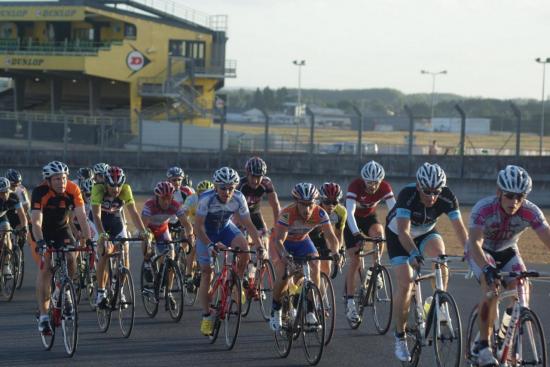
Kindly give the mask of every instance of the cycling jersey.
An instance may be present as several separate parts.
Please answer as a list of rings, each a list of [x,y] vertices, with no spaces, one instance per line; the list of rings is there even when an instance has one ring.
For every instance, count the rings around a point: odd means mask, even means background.
[[[43,182],[32,191],[31,200],[31,206],[32,210],[38,210],[43,212],[42,227],[43,236],[46,241],[65,242],[73,240],[69,228],[69,218],[73,208],[85,206],[79,187],[68,179],[65,192],[61,194],[58,194],[50,188],[46,181]]]
[[[194,189],[188,186],[182,186],[181,185],[180,190],[176,190],[174,194],[174,200],[182,205],[187,201],[187,199],[194,195],[195,195],[195,193]],[[175,224],[179,223],[179,219],[175,216],[173,216],[169,219],[171,224]]]
[[[183,206],[183,209],[189,220],[189,221],[193,223],[195,219],[199,199],[203,194],[213,190],[208,190],[200,194],[196,193],[195,193],[190,196],[187,197]]]
[[[521,234],[529,227],[536,231],[547,228],[548,224],[542,212],[535,204],[528,200],[525,200],[517,212],[513,215],[507,215],[501,206],[499,198],[495,195],[479,200],[472,209],[470,216],[469,228],[479,228],[483,230],[483,249],[496,252],[499,252],[509,248],[517,248],[518,240]]]
[[[215,189],[204,193],[200,196],[196,213],[197,216],[205,217],[205,228],[207,233],[214,233],[219,232],[230,223],[230,218],[234,213],[238,213],[242,217],[248,215],[249,211],[243,194],[239,191],[235,190],[232,196],[227,203],[223,203],[219,200]]]
[[[145,202],[141,213],[142,217],[147,218],[149,222],[147,226],[154,234],[157,241],[165,238],[165,233],[168,232],[168,225],[169,221],[172,216],[181,217],[184,213],[183,206],[175,200],[173,200],[166,209],[160,207],[157,197],[153,197]]]
[[[330,223],[329,218],[325,210],[318,205],[314,206],[313,212],[309,219],[304,221],[298,212],[298,208],[296,202],[282,209],[278,218],[276,226],[284,227],[288,232],[287,239],[289,241],[294,241],[298,242],[310,237],[308,235],[313,229],[322,225]]]
[[[426,207],[422,204],[419,191],[417,190],[415,182],[404,187],[399,194],[395,205],[390,211],[386,219],[387,226],[393,233],[398,234],[397,225],[397,219],[402,218],[410,219],[411,225],[410,234],[413,239],[429,232],[435,227],[438,217],[445,212],[451,220],[457,220],[461,218],[457,199],[451,190],[447,187],[443,187],[441,194],[437,198],[435,204],[431,207]]]
[[[248,183],[248,177],[244,175],[240,180],[237,190],[241,191],[245,197],[248,205],[249,210],[251,214],[260,212],[260,205],[262,198],[264,194],[269,194],[274,192],[274,187],[272,182],[269,177],[263,176],[257,188],[252,188]]]
[[[19,199],[17,195],[12,191],[8,196],[6,200],[0,199],[0,230],[6,230],[10,229],[10,223],[8,220],[8,214],[11,212],[15,212],[17,209],[22,208],[22,204]]]
[[[365,181],[361,178],[357,178],[350,183],[346,197],[346,199],[351,199],[356,201],[356,209],[354,213],[354,217],[366,217],[374,213],[378,204],[382,201],[388,200],[394,197],[392,189],[389,183],[385,181],[382,181],[375,193],[371,194],[366,191]],[[348,219],[350,214],[348,213]]]
[[[108,192],[106,184],[94,184],[92,189],[91,200],[91,205],[100,205],[102,213],[120,216],[123,206],[127,204],[132,204],[135,202],[133,196],[131,188],[128,184],[123,184],[120,190],[120,194],[116,197],[111,196]]]
[[[343,230],[346,224],[347,212],[345,208],[340,204],[338,204],[333,211],[329,215],[327,211],[327,214],[330,222],[333,227],[338,230]],[[317,244],[317,240],[318,241],[322,239],[324,242],[323,233],[320,227],[315,227],[309,234],[309,235],[314,243]]]

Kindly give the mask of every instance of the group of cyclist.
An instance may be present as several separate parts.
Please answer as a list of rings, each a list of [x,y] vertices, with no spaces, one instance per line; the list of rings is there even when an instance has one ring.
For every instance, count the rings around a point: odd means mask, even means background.
[[[281,295],[288,285],[285,270],[289,259],[320,256],[338,259],[344,252],[349,260],[346,277],[346,317],[354,323],[360,319],[354,300],[357,270],[361,265],[358,249],[370,238],[385,238],[396,285],[394,293],[395,356],[404,363],[410,360],[405,331],[413,284],[413,269],[423,264],[424,258],[445,254],[445,243],[436,228],[438,217],[445,213],[449,218],[459,243],[464,245],[465,257],[481,285],[483,296],[480,305],[480,338],[476,352],[480,366],[497,366],[488,338],[496,313],[496,302],[486,295],[501,284],[497,272],[526,270],[517,246],[519,235],[528,227],[533,228],[543,243],[550,248],[550,228],[541,210],[526,198],[532,187],[531,178],[523,168],[509,165],[498,173],[496,195],[482,199],[473,208],[467,230],[462,219],[457,198],[447,185],[445,171],[437,164],[425,163],[418,168],[415,182],[405,186],[396,197],[381,165],[374,161],[366,163],[347,189],[344,206],[340,202],[344,195],[338,182],[326,182],[318,188],[312,183],[302,182],[295,185],[291,192],[293,203],[281,208],[273,183],[267,176],[267,165],[260,157],[252,157],[245,164],[245,175],[241,178],[234,168],[223,167],[215,171],[211,180],[200,181],[196,193],[189,178],[180,167],[169,167],[166,177],[153,188],[153,195],[139,212],[124,171],[120,167],[99,163],[90,168],[80,168],[74,181],[69,180],[69,170],[66,164],[54,160],[43,167],[43,182],[33,189],[30,202],[20,173],[10,168],[0,180],[0,234],[14,228],[24,234],[30,228],[28,242],[48,264],[47,248],[77,243],[97,250],[97,307],[105,307],[106,267],[109,254],[114,251],[111,239],[130,237],[123,208],[125,208],[143,243],[142,248],[146,280],[152,281],[150,260],[155,250],[153,243],[160,245],[171,240],[171,231],[180,230],[191,246],[192,255],[187,258],[185,282],[191,281],[196,260],[201,274],[198,295],[203,312],[200,330],[203,335],[212,335],[214,325],[210,291],[215,253],[226,248],[249,250],[251,245],[259,258],[270,258],[276,270],[270,326],[276,332],[282,327]],[[48,333],[51,329],[48,313],[51,274],[49,266],[40,268],[36,281],[36,294],[39,312],[38,328],[41,333]],[[330,273],[330,262],[310,261],[312,281],[319,287],[321,272]],[[261,214],[261,201],[265,195],[273,212],[274,224],[271,230]],[[242,280],[250,255],[242,252],[237,263],[237,273]],[[382,201],[389,207],[385,223],[377,218],[377,208]],[[68,270],[72,277],[76,267],[75,256],[68,253]],[[308,324],[317,324],[315,313],[308,309],[306,320]],[[448,285],[448,269],[443,266],[443,287]],[[504,279],[506,287],[515,287],[514,279]],[[177,304],[168,294],[170,308]],[[125,256],[125,266],[129,268],[129,256]],[[10,247],[8,235],[3,238]],[[129,251],[127,242],[122,251]]]

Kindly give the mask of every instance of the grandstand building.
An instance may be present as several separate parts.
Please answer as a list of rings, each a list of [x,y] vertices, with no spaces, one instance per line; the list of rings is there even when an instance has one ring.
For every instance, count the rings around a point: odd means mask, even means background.
[[[24,113],[25,118],[53,122],[60,120],[91,125],[99,122],[137,133],[139,118],[183,121],[197,126],[209,126],[213,120],[215,92],[223,86],[225,77],[235,77],[235,63],[225,58],[227,16],[211,16],[192,10],[170,0],[60,0],[56,1],[3,1],[0,10],[0,77],[11,78],[11,87],[0,93],[0,132],[6,132],[9,120]]]

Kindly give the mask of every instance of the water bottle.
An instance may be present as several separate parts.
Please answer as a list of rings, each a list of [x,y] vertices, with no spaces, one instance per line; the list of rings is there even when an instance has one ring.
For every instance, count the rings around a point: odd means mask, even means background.
[[[431,296],[427,297],[424,303],[423,308],[423,315],[425,320],[426,320],[430,309],[433,298],[434,297]]]
[[[511,311],[509,314],[507,309],[504,313],[499,331],[498,332],[498,337],[502,340],[506,339],[505,338],[507,329],[510,324],[511,316]]]

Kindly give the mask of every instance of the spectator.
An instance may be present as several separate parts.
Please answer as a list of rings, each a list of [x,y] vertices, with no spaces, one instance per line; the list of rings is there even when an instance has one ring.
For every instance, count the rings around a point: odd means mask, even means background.
[[[433,140],[432,144],[429,147],[429,155],[437,155],[439,152],[439,148],[436,140]]]

